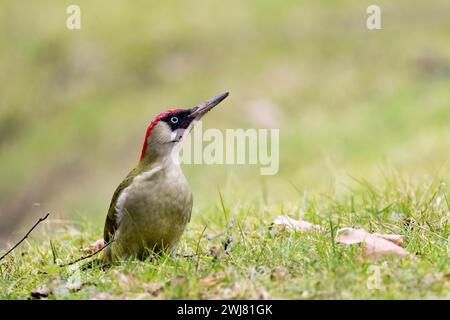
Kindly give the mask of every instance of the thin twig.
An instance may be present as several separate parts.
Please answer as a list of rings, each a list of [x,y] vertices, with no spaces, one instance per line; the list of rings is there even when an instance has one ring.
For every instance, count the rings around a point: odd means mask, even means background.
[[[72,265],[76,263],[92,257],[104,250],[107,247],[113,242],[114,242],[114,239],[112,240],[106,244],[104,246],[93,253],[82,257],[75,260],[69,263],[62,265],[59,266],[62,267],[63,267]]]
[[[207,226],[206,224],[199,238],[196,249],[196,254],[197,258],[195,270],[198,271],[199,267],[200,259],[199,252],[199,248],[200,242],[206,230]]]
[[[43,221],[46,220],[49,215],[49,213],[48,213],[43,217],[39,218],[39,219],[31,228],[20,241],[16,243],[13,247],[0,257],[0,261],[2,260],[16,248],[25,240],[27,239],[27,238],[30,234],[37,226],[39,224]]]

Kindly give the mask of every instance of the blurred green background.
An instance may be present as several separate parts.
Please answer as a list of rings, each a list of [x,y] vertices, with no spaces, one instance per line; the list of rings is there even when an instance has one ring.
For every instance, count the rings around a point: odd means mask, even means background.
[[[17,223],[33,219],[47,211],[55,218],[93,221],[101,230],[111,196],[118,184],[138,160],[146,126],[156,114],[170,107],[188,107],[226,90],[232,92],[227,101],[204,119],[203,128],[280,128],[280,173],[274,176],[259,176],[259,166],[221,166],[191,165],[183,167],[193,190],[197,216],[202,214],[200,209],[217,205],[219,188],[228,202],[278,204],[297,201],[306,192],[334,194],[344,193],[354,177],[377,182],[396,171],[414,178],[446,179],[449,173],[447,158],[450,148],[450,4],[447,0],[419,1],[376,1],[382,12],[382,30],[369,31],[366,27],[366,8],[375,1],[293,1],[144,1],[26,1],[3,0],[0,5],[0,238],[12,234]],[[81,30],[68,30],[66,9],[72,3],[81,7]]]

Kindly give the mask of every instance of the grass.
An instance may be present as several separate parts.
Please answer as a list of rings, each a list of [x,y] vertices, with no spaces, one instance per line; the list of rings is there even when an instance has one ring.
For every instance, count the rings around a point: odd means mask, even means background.
[[[348,0],[333,3],[329,1],[261,0],[257,5],[237,0],[215,3],[176,0],[170,3],[138,1],[77,1],[82,11],[82,30],[70,31],[65,28],[67,6],[73,2],[49,0],[22,2],[7,0],[0,2],[0,28],[4,37],[0,44],[0,249],[1,253],[47,211],[52,216],[0,265],[0,299],[26,299],[37,286],[54,287],[48,298],[365,298],[449,298],[449,212],[447,204],[450,169],[447,162],[450,148],[450,41],[449,1],[433,0],[431,4],[419,0],[377,1],[382,11],[382,31],[366,30],[366,8],[372,1]],[[227,89],[232,95],[203,121],[203,128],[266,128],[268,118],[280,132],[280,173],[261,178],[258,166],[183,166],[194,195],[193,219],[183,237],[177,256],[142,262],[128,261],[106,272],[98,270],[78,271],[77,266],[61,268],[54,262],[67,262],[82,256],[81,248],[100,238],[111,195],[138,158],[146,126],[156,114],[168,108],[190,106]],[[370,231],[404,234],[406,248],[414,257],[369,261],[361,257],[361,248],[336,244],[329,235],[287,232],[269,227],[274,217],[285,213],[296,219],[300,210],[307,220],[321,225],[331,235],[344,226],[362,227]],[[382,289],[370,290],[366,287],[374,266],[381,267]],[[231,238],[227,253],[222,252]],[[82,283],[80,291],[72,290]]]
[[[61,268],[55,263],[68,262],[84,254],[79,249],[98,238],[102,229],[89,223],[73,224],[65,222],[57,228],[52,222],[40,227],[45,230],[43,234],[34,236],[18,249],[1,264],[0,299],[29,299],[33,290],[40,286],[52,288],[49,299],[242,299],[271,299],[276,298],[317,299],[413,299],[450,298],[449,217],[448,191],[445,184],[431,181],[420,185],[399,178],[379,186],[374,186],[362,181],[355,183],[344,197],[320,194],[301,197],[299,203],[280,206],[250,205],[231,205],[225,196],[223,202],[218,199],[216,208],[196,211],[176,254],[145,261],[126,261],[106,271],[96,268],[80,272],[80,264]],[[405,248],[412,256],[402,258],[390,256],[374,261],[365,259],[359,246],[347,246],[335,243],[330,235],[345,226],[362,227],[372,232],[403,234],[405,238]],[[329,234],[293,232],[270,225],[272,218],[283,213],[296,217],[300,209],[305,220],[322,225]],[[368,289],[374,266],[380,268],[381,281],[377,289]]]

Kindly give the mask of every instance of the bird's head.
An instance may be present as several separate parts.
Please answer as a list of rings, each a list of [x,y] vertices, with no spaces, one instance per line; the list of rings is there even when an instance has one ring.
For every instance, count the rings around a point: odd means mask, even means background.
[[[196,121],[200,119],[209,111],[227,97],[229,93],[225,93],[221,94],[194,107],[185,109],[171,109],[161,113],[153,119],[147,129],[140,159],[142,161],[154,159],[170,155],[174,149],[185,135],[191,130]]]

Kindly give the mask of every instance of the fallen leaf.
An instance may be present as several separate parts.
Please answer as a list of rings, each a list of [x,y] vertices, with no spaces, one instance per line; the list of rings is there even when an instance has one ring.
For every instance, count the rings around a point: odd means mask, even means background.
[[[85,247],[80,250],[87,254],[92,254],[99,250],[103,248],[105,244],[103,239],[100,239],[90,244],[86,247]]]
[[[338,231],[339,234],[336,238],[336,242],[349,245],[352,244],[364,243],[366,248],[365,253],[367,258],[373,259],[377,259],[389,254],[394,254],[398,256],[403,256],[408,255],[408,252],[399,245],[403,245],[403,239],[401,235],[391,235],[374,233],[370,233],[363,229],[343,228]]]
[[[279,216],[274,219],[272,224],[277,225],[283,226],[290,230],[296,231],[300,231],[304,232],[316,230],[317,231],[324,231],[324,230],[321,226],[313,224],[309,222],[301,220],[296,220],[287,216]]]
[[[51,292],[51,291],[48,287],[44,286],[40,286],[31,291],[31,296],[34,298],[38,299],[48,297],[48,296]]]
[[[402,235],[384,234],[374,233],[374,235],[375,235],[391,242],[401,247],[403,247],[404,243],[403,242],[403,237]]]

